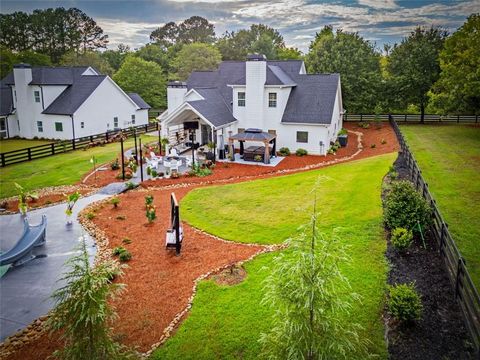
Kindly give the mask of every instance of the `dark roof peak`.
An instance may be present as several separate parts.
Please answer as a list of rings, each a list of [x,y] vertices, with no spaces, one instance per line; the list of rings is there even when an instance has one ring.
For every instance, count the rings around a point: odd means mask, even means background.
[[[22,68],[31,68],[33,67],[29,64],[25,63],[18,63],[20,64],[16,64],[12,67],[15,69]]]

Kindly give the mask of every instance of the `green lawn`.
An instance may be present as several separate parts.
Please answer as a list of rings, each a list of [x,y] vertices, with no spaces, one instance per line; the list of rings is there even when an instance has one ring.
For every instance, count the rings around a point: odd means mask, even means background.
[[[120,154],[120,143],[114,143],[101,147],[96,147],[85,151],[81,150],[74,151],[41,159],[31,161],[0,168],[0,199],[17,194],[14,184],[16,182],[23,186],[28,190],[51,186],[74,184],[80,180],[85,173],[92,169],[92,165],[89,161],[94,154],[99,164],[112,160]],[[154,142],[157,138],[147,135],[142,135],[142,142]],[[134,139],[130,139],[125,142],[125,149],[133,147]]]
[[[47,144],[51,143],[51,141],[47,140],[36,140],[16,139],[4,139],[0,140],[0,153],[2,153],[17,150],[35,146]]]
[[[382,358],[387,358],[383,321],[381,317],[386,283],[387,266],[384,256],[386,245],[383,231],[380,193],[382,179],[395,158],[395,153],[298,174],[236,184],[203,188],[191,192],[181,201],[182,216],[188,222],[218,236],[240,242],[279,243],[297,232],[299,226],[307,222],[311,214],[313,198],[311,191],[316,182],[320,180],[317,192],[317,206],[321,214],[321,230],[327,234],[337,227],[340,237],[349,247],[352,263],[342,267],[354,290],[363,297],[362,303],[355,303],[350,315],[342,320],[359,322],[364,328],[362,336],[371,340],[370,351]],[[246,264],[247,276],[243,282],[234,286],[220,286],[211,281],[200,282],[191,312],[176,334],[154,353],[153,359],[257,359],[260,351],[259,336],[270,328],[270,314],[272,310],[260,304],[263,294],[263,281],[267,275],[273,254],[265,254]]]
[[[429,125],[421,126],[401,126],[401,130],[405,137],[418,163],[436,201],[462,254],[466,258],[468,268],[476,286],[480,288],[480,166],[480,128],[476,127],[456,125],[441,126]]]

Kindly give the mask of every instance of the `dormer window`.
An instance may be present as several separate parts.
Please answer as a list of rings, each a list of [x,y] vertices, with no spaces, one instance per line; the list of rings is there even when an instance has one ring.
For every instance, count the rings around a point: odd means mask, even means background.
[[[36,103],[40,103],[40,91],[34,91],[34,98]]]
[[[245,92],[238,92],[238,107],[245,107]]]
[[[269,93],[269,101],[268,105],[270,108],[274,108],[277,107],[277,93]]]

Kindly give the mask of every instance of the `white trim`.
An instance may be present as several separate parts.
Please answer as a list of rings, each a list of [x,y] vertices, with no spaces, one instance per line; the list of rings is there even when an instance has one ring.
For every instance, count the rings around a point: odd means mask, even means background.
[[[331,121],[330,124],[326,124],[312,123],[305,123],[287,122],[280,122],[280,124],[287,125],[295,125],[312,126],[318,126],[327,127],[331,126]]]
[[[93,67],[90,66],[80,75],[85,76],[92,76],[90,75],[84,75],[87,71],[91,70],[94,74],[95,75],[99,75],[95,70]]]
[[[197,115],[213,129],[216,130],[216,127],[206,118],[192,106],[187,102],[185,102],[176,109],[174,109],[176,110],[163,121],[163,122],[165,126],[168,126],[168,123],[175,119],[175,117],[185,110],[189,110],[193,112]]]
[[[193,88],[189,90],[184,94],[184,99],[186,99],[190,94],[194,92],[195,93],[203,100],[205,100],[205,98]]]

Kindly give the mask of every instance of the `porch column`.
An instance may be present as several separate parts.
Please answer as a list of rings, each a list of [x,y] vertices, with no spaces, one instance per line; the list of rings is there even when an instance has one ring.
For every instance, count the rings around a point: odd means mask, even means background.
[[[270,157],[269,142],[267,141],[265,141],[265,145],[264,162],[266,164],[270,164]]]
[[[231,138],[232,134],[232,131],[229,131],[229,151],[230,161],[235,161],[235,157],[233,143],[233,139]]]
[[[240,141],[240,146],[239,150],[241,158],[244,154],[244,141]]]
[[[272,155],[276,157],[276,138],[273,139],[272,151]]]

